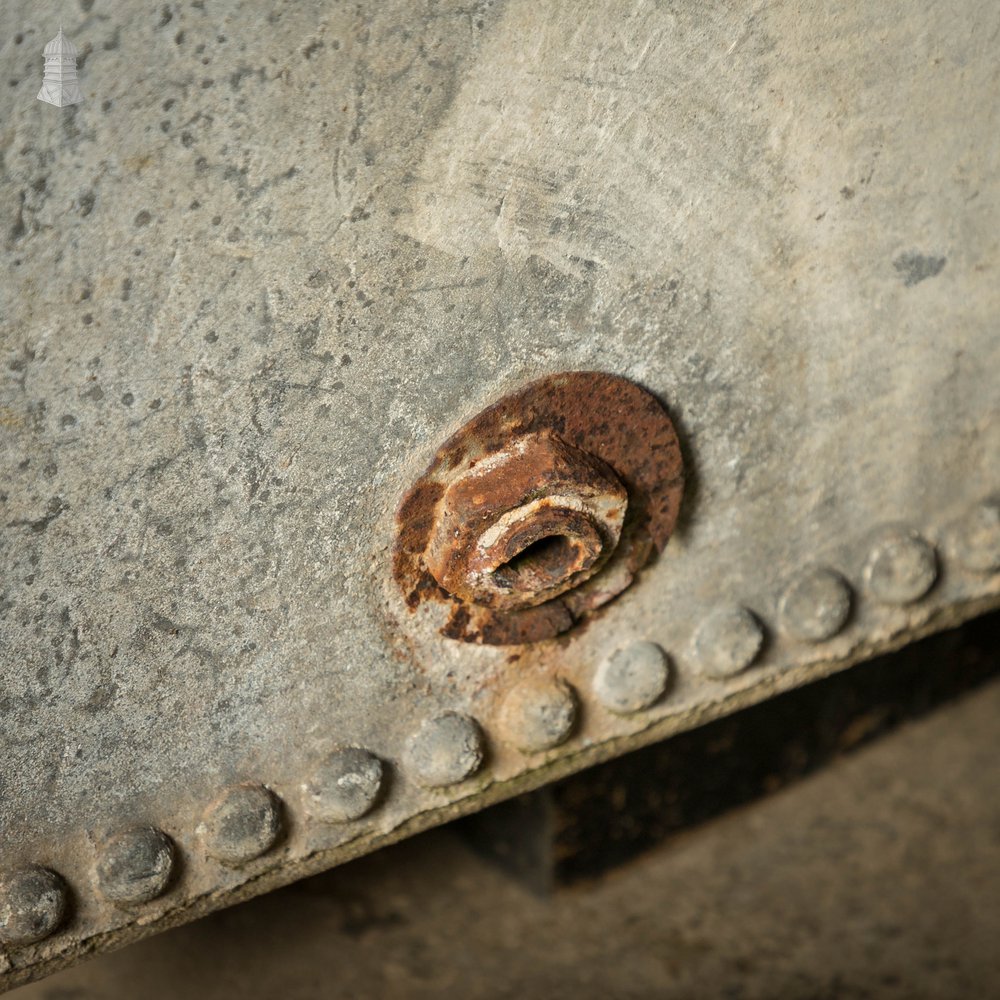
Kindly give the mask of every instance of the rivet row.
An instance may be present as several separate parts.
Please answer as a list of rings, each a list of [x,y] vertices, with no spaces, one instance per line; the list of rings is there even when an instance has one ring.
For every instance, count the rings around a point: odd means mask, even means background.
[[[283,839],[286,804],[264,784],[246,783],[229,787],[209,805],[196,829],[207,856],[235,868],[263,856]],[[101,845],[94,874],[97,889],[105,899],[121,907],[135,907],[155,899],[169,889],[177,873],[177,846],[163,830],[144,826],[124,830]],[[316,823],[343,824],[360,820],[379,805],[386,787],[386,764],[366,748],[346,747],[334,751],[317,764],[300,787],[305,816]],[[579,719],[578,693],[564,680],[529,678],[514,683],[500,704],[497,721],[501,739],[524,754],[542,753],[565,743],[575,732]],[[485,738],[478,722],[465,714],[447,712],[424,720],[405,743],[402,767],[422,788],[441,788],[465,781],[481,770],[485,757]],[[935,547],[912,528],[891,525],[873,538],[860,574],[864,592],[880,605],[903,606],[924,598],[938,579],[939,557]],[[18,947],[45,939],[60,927],[69,911],[70,889],[60,874],[34,863],[0,873],[0,944]],[[817,644],[832,639],[849,623],[855,596],[847,578],[828,566],[812,566],[795,575],[777,599],[777,630],[795,641]],[[673,679],[672,657],[659,646],[643,639],[617,650],[596,668],[591,689],[596,702],[614,716],[636,715],[663,701]],[[768,639],[765,625],[752,610],[736,604],[713,609],[694,630],[690,651],[695,671],[708,678],[724,680],[743,672],[760,658]],[[976,574],[1000,571],[1000,500],[990,499],[976,505],[947,532],[948,549],[961,567]]]

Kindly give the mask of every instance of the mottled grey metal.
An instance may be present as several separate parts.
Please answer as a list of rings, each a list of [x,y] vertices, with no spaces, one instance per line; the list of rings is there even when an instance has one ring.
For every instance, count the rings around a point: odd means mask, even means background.
[[[0,341],[4,356],[0,449],[0,872],[38,863],[59,873],[74,896],[65,924],[39,944],[0,948],[0,974],[10,983],[279,884],[826,673],[1000,603],[996,558],[953,553],[948,532],[1000,489],[1000,194],[996,3],[823,5],[575,4],[285,4],[89,2],[64,12],[79,52],[84,103],[60,109],[36,100],[40,49],[55,30],[43,5],[11,0],[0,6]],[[582,630],[518,651],[452,642],[416,622],[389,579],[394,508],[445,437],[493,400],[546,373],[593,368],[633,378],[665,401],[685,448],[687,484],[678,528],[663,554]],[[182,872],[163,895],[134,911],[103,898],[93,878],[99,845],[131,826],[156,826],[176,843]],[[559,749],[528,758],[506,740],[497,713],[515,679],[561,676],[580,697],[580,725]],[[286,820],[281,837],[245,866],[218,863],[198,829],[224,789],[250,783],[271,788]],[[335,748],[350,744],[383,760],[389,781],[380,803],[355,824],[312,822],[301,784]],[[636,640],[658,644],[675,664],[670,693],[641,714],[617,715],[598,707],[593,673],[617,650]],[[778,606],[790,578],[813,564],[839,572],[857,598],[850,618],[832,638],[807,644],[780,630]],[[714,607],[747,607],[768,635],[756,661],[727,680],[705,678],[692,643]],[[902,605],[878,599],[873,548],[883,526],[903,524],[932,548],[938,574],[929,589]],[[423,724],[454,712],[483,743],[413,742]]]

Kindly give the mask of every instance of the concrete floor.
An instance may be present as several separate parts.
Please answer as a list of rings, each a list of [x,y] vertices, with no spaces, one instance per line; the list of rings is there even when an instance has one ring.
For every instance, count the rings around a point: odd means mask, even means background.
[[[794,786],[676,839],[602,879],[540,900],[476,857],[452,829],[441,829],[310,880],[72,969],[13,993],[20,1000],[120,1000],[124,998],[342,998],[582,998],[696,997],[785,1000],[833,1000],[837,998],[1000,998],[1000,754],[1000,682],[994,682]]]

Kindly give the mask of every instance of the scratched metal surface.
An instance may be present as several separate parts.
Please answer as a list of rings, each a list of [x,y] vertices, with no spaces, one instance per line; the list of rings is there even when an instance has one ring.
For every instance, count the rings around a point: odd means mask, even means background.
[[[37,101],[43,44],[59,26],[26,0],[0,8],[2,451],[2,612],[0,642],[0,868],[37,861],[62,873],[74,894],[70,922],[46,942],[0,953],[9,983],[331,864],[412,830],[851,663],[871,652],[1000,602],[998,574],[965,571],[948,556],[948,526],[1000,487],[1000,123],[995,4],[857,5],[831,13],[821,4],[631,4],[612,13],[602,4],[304,4],[82,0],[62,16],[80,52],[84,104],[60,110]],[[665,400],[683,441],[689,476],[677,535],[635,586],[571,639],[512,652],[449,642],[409,617],[389,579],[393,508],[446,436],[496,398],[545,373],[600,369],[633,378]],[[137,913],[104,902],[91,885],[95,853],[108,833],[137,822],[159,825],[178,843],[184,872],[168,894]],[[289,832],[278,848],[242,870],[206,860],[196,828],[205,806],[228,784],[263,781],[284,799]],[[347,742],[372,749],[394,773],[385,801],[363,821],[335,829],[308,822],[300,805],[302,779],[330,747]],[[436,792],[417,787],[401,765],[406,741],[425,718],[447,709],[474,715],[488,738],[487,763],[473,780]],[[497,708],[515,676],[561,676],[578,690],[582,717],[571,741],[531,758],[508,746]],[[899,609],[866,598],[861,573],[875,530],[887,522],[909,524],[939,548],[940,578],[926,598]],[[593,707],[593,671],[613,651],[638,638],[657,642],[673,656],[674,688],[651,712],[623,720]],[[774,622],[788,577],[816,562],[839,570],[856,593],[847,629],[819,647],[788,640]],[[759,663],[725,683],[701,677],[690,653],[694,628],[719,604],[746,604],[765,624],[769,642]]]

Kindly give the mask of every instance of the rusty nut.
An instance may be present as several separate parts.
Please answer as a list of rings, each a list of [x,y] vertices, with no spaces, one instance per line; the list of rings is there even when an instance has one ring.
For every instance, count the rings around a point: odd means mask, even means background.
[[[628,501],[625,489],[607,464],[547,432],[523,434],[501,451],[469,458],[452,472],[439,503],[425,557],[426,566],[440,586],[459,599],[496,610],[511,610],[539,605],[575,587],[597,572],[611,555],[620,538]]]

